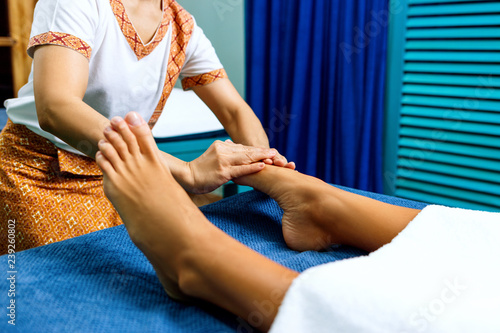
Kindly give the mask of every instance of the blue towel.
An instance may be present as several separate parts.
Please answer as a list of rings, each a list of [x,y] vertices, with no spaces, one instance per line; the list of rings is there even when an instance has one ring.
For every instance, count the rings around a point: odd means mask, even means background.
[[[254,332],[243,320],[219,308],[209,304],[198,306],[181,304],[171,300],[165,293],[148,261],[130,240],[124,226],[119,226],[50,245],[21,252],[16,254],[15,307],[15,328],[8,324],[7,307],[9,303],[8,292],[9,288],[7,255],[0,257],[0,266],[3,272],[0,284],[0,305],[2,309],[0,319],[0,332],[190,332]],[[274,200],[259,192],[250,191],[201,208],[208,219],[231,236],[273,260],[298,271],[302,271],[314,265],[364,255],[364,251],[344,246],[334,247],[324,252],[296,252],[286,248],[281,231],[282,211]],[[424,204],[358,191],[353,191],[390,203],[422,209]]]

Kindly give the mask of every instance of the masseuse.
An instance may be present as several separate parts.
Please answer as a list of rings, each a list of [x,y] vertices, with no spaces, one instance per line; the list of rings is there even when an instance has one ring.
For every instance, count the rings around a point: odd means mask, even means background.
[[[193,193],[209,192],[233,178],[260,171],[264,167],[260,161],[279,166],[295,167],[274,150],[270,149],[267,137],[257,117],[239,95],[229,80],[211,44],[189,13],[173,0],[39,0],[35,11],[28,53],[34,60],[29,82],[19,92],[19,97],[5,102],[9,121],[0,138],[0,254],[6,253],[7,220],[16,220],[16,250],[22,250],[62,240],[120,224],[120,218],[103,193],[101,172],[94,161],[98,142],[104,138],[103,130],[110,125],[110,119],[115,116],[124,116],[131,110],[137,111],[153,127],[158,119],[177,79],[181,77],[183,89],[192,89],[212,110],[236,144],[229,142],[216,142],[197,160],[187,163],[163,152],[161,159],[184,189]]]

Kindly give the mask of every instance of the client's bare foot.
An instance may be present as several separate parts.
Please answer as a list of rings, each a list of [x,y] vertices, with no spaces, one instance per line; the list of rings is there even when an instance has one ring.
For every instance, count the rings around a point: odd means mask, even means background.
[[[275,200],[285,212],[282,219],[283,236],[289,248],[299,251],[316,250],[323,250],[338,242],[338,239],[334,239],[331,234],[326,231],[324,225],[325,216],[321,204],[323,193],[326,190],[330,191],[331,187],[319,179],[305,175],[290,169],[271,166],[267,166],[264,170],[258,173],[239,178],[237,181],[238,184],[250,186],[267,194]]]
[[[189,198],[186,193],[174,179],[170,172],[160,161],[157,149],[147,124],[136,115],[126,117],[127,123],[121,119],[115,119],[111,121],[113,128],[105,132],[106,141],[100,142],[96,161],[103,171],[105,192],[119,213],[133,241],[151,262],[166,292],[175,299],[182,300],[201,299],[215,304],[242,318],[252,319],[256,313],[261,314],[263,303],[265,308],[265,315],[255,323],[258,329],[267,331],[270,327],[286,292],[298,273],[292,271],[266,258],[235,240],[210,223]]]
[[[150,261],[167,293],[173,298],[179,300],[187,300],[178,285],[180,268],[183,259],[196,242],[196,234],[202,232],[204,224],[209,223],[174,179],[167,168],[160,162],[157,147],[145,121],[136,114],[127,114],[126,121],[117,117],[111,121],[112,127],[105,130],[106,141],[100,141],[96,160],[104,175],[104,191],[119,213],[127,229],[132,240]]]
[[[350,245],[371,252],[390,242],[398,233],[402,231],[419,212],[419,210],[396,206],[385,203],[366,197],[345,191],[329,185],[318,179],[284,168],[267,166],[262,172],[237,179],[238,183],[251,186],[258,190],[266,193],[276,200],[284,211],[282,222],[284,239],[290,248],[298,251],[315,250],[320,250],[335,244]]]

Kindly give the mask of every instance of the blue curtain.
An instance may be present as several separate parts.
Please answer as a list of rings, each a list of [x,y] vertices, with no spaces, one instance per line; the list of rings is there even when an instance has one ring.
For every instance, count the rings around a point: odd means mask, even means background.
[[[262,122],[268,134],[271,144],[290,160],[295,161],[299,171],[318,177],[328,182],[371,191],[382,192],[382,141],[388,18],[388,0],[248,0],[247,5],[247,100]]]

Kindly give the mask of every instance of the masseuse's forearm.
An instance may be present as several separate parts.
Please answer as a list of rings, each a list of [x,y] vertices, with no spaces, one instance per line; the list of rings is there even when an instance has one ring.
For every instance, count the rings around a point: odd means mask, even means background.
[[[55,100],[40,107],[44,108],[43,113],[45,116],[40,123],[42,128],[46,131],[56,136],[78,150],[90,157],[94,158],[98,149],[97,145],[100,140],[105,139],[103,133],[104,129],[110,125],[110,121],[85,103],[77,98],[73,99],[67,98],[59,101]],[[186,188],[189,181],[190,172],[187,163],[168,154],[162,152],[161,158],[171,171],[177,181]]]
[[[265,148],[269,148],[269,140],[260,122],[248,105],[244,104],[239,109],[230,113],[230,115],[223,125],[227,132],[235,143],[240,143],[245,145]]]
[[[37,46],[34,52],[33,70],[35,104],[39,123],[42,129],[56,136],[83,153],[94,158],[97,151],[97,143],[104,138],[103,131],[110,124],[107,119],[83,101],[87,88],[89,69],[88,59],[71,49],[55,45]]]
[[[54,102],[52,107],[58,110],[53,112],[49,110],[45,110],[45,114],[50,114],[47,120],[41,123],[43,129],[56,136],[78,150],[90,157],[94,158],[98,149],[97,145],[100,140],[105,139],[103,133],[104,129],[110,125],[110,121],[81,100],[64,100],[66,101]],[[162,152],[161,157],[164,162],[170,169],[175,178],[184,188],[188,188],[190,172],[186,162],[166,153]]]
[[[65,97],[67,98],[53,99],[47,102],[37,104],[40,125],[42,129],[54,135],[91,158],[95,158],[95,155],[98,150],[97,145],[100,140],[104,138],[103,131],[110,123],[108,119],[100,114],[77,97],[73,98]]]
[[[265,148],[269,148],[269,142],[266,134],[259,120],[250,107],[241,97],[236,89],[228,79],[222,79],[207,85],[194,87],[193,91],[200,97],[216,116],[235,143],[239,143],[244,145]]]

